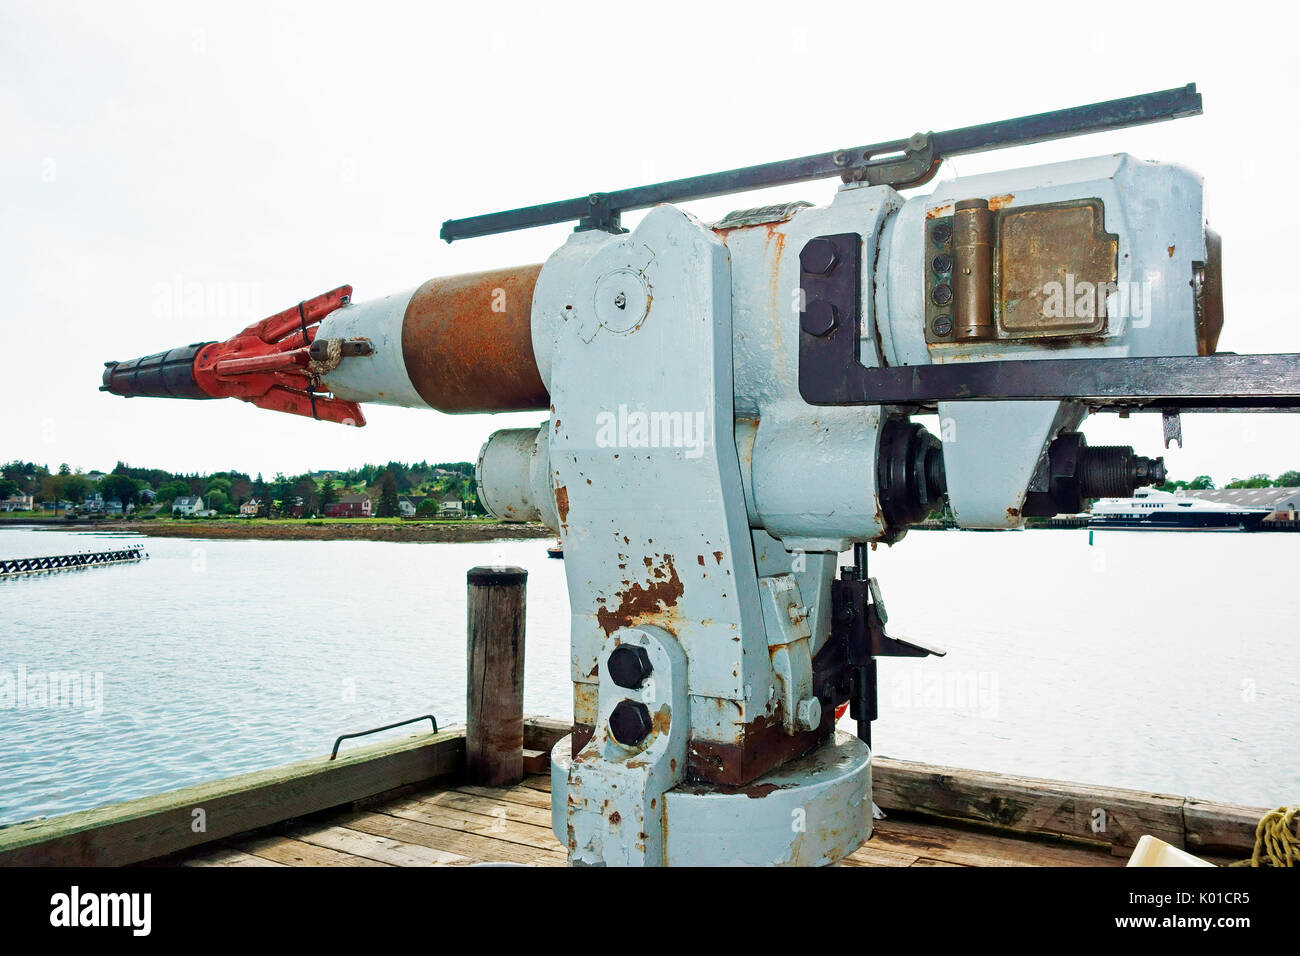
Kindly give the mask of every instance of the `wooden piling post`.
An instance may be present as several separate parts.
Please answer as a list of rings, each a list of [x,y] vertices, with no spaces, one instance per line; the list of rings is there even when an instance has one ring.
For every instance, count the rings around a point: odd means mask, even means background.
[[[467,720],[466,743],[467,772],[471,782],[489,787],[518,783],[523,777],[523,681],[524,675],[526,570],[516,567],[474,567],[467,573]]]

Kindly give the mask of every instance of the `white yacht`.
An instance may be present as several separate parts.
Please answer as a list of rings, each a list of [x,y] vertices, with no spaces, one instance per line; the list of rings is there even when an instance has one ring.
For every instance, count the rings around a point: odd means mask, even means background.
[[[1089,513],[1089,528],[1117,528],[1135,530],[1255,530],[1271,512],[1270,508],[1249,507],[1210,501],[1148,488],[1136,490],[1133,498],[1104,498],[1097,501]]]

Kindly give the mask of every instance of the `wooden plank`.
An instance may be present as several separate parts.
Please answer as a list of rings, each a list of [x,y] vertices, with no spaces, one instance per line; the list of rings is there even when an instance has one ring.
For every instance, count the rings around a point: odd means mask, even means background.
[[[375,867],[385,867],[389,864],[284,836],[271,836],[237,842],[236,847],[252,855],[290,866]]]
[[[875,822],[874,832],[868,847],[965,865],[984,866],[1123,866],[1124,860],[1112,855],[1103,848],[1088,848],[1047,843],[1034,839],[959,828],[938,823],[925,823],[914,821],[881,820]]]
[[[549,810],[551,806],[551,797],[549,793],[522,786],[507,788],[494,788],[480,787],[473,785],[462,785],[455,788],[456,792],[510,802]]]
[[[530,716],[525,718],[524,731],[524,748],[539,750],[549,754],[559,740],[571,733],[572,727],[570,722],[542,716]]]
[[[523,668],[525,648],[525,595],[527,572],[519,567],[480,567],[471,568],[467,574],[467,694],[466,775],[471,782],[492,786],[515,784],[523,778],[524,721],[523,712]]]
[[[1184,821],[1186,832],[1186,849],[1195,854],[1205,856],[1222,856],[1244,859],[1249,857],[1253,851],[1257,826],[1260,820],[1268,811],[1264,809],[1188,798],[1184,804]]]
[[[145,798],[48,819],[21,823],[0,829],[0,866],[123,865],[159,858],[201,844],[233,836],[299,816],[335,807],[384,791],[457,772],[462,764],[464,739],[460,732],[453,731],[372,745],[342,754],[334,761],[321,758],[221,780]],[[207,829],[195,833],[194,822],[202,818]]]
[[[403,843],[425,846],[464,856],[475,862],[502,862],[530,865],[563,866],[567,863],[567,856],[556,843],[556,850],[541,850],[515,843],[413,820],[375,813],[361,813],[341,818],[336,823],[350,828],[387,837]]]
[[[181,866],[198,867],[212,866],[219,867],[276,867],[286,865],[266,858],[255,856],[240,850],[227,848],[208,851],[200,855],[179,862]]]
[[[340,826],[321,827],[311,824],[291,828],[287,834],[305,842],[396,866],[410,867],[466,865],[472,861],[467,857],[425,846],[408,844],[382,836]]]
[[[836,865],[882,867],[903,867],[910,866],[918,858],[916,854],[884,849],[874,845],[869,841],[857,850],[847,856]]]
[[[1016,832],[1055,835],[1106,844],[1128,851],[1143,834],[1151,834],[1178,847],[1184,846],[1183,797],[928,765],[879,757],[873,759],[873,798],[884,810],[901,810],[944,818],[976,822]]]
[[[505,813],[475,813],[418,801],[405,801],[386,806],[383,812],[389,815],[481,835],[544,850],[558,848],[559,844],[548,827],[516,822],[509,819]]]
[[[523,751],[522,764],[524,775],[549,773],[550,755],[548,751],[536,750],[525,747]]]
[[[521,782],[523,786],[550,794],[551,790],[551,781],[549,775],[532,775],[524,778]]]
[[[422,803],[494,817],[502,813],[507,820],[539,826],[549,831],[551,826],[551,811],[549,806],[544,809],[511,801],[453,791],[442,791],[419,798]]]
[[[910,865],[914,867],[954,867],[961,868],[967,864],[961,864],[949,862],[942,860],[920,857]]]

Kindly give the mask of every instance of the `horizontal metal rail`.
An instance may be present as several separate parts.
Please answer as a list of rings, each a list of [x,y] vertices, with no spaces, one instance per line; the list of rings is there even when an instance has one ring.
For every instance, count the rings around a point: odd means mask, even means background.
[[[140,546],[125,549],[95,552],[85,552],[68,555],[45,556],[11,559],[0,559],[0,578],[15,577],[20,575],[78,569],[139,561],[149,556]]]
[[[658,183],[443,222],[440,235],[446,242],[565,222],[582,221],[589,226],[617,231],[620,212],[651,207],[664,202],[678,202],[846,175],[891,161],[890,156],[911,155],[918,136]],[[935,168],[945,158],[1152,123],[1201,114],[1203,104],[1194,83],[1182,87],[919,136],[931,149]],[[922,178],[895,185],[920,185]]]
[[[1189,411],[1300,411],[1300,354],[1246,354],[1220,353],[1209,356],[1179,356],[1017,361],[978,361],[880,368],[852,365],[837,379],[801,377],[800,386],[804,400],[817,405],[866,404],[931,406],[944,401],[1076,401],[1096,409],[1151,411],[1167,409]]]

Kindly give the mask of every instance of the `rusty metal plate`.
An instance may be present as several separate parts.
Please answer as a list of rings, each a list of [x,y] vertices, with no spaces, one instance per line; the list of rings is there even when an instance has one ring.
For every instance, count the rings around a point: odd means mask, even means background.
[[[1105,232],[1103,204],[1098,198],[1062,203],[1001,210],[998,216],[994,284],[995,314],[999,338],[1095,335],[1106,330],[1106,295],[1115,288],[1118,274],[1118,236]]]

